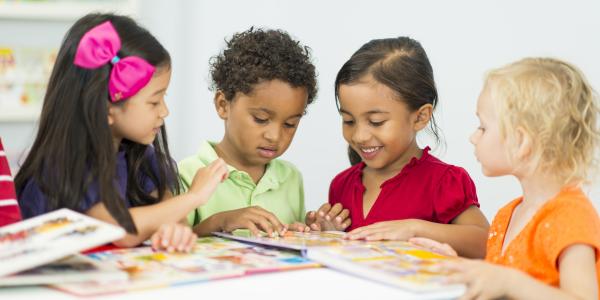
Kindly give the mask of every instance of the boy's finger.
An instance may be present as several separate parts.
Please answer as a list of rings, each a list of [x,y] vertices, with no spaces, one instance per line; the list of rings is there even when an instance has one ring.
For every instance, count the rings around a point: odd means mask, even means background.
[[[250,231],[252,235],[257,237],[260,236],[260,232],[259,230],[253,222],[249,222],[246,227]]]

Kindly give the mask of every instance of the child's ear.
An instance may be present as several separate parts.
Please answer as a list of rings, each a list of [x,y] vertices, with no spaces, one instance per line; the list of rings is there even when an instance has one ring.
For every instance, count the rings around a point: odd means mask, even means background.
[[[221,91],[217,91],[215,94],[214,98],[214,102],[215,108],[218,114],[221,119],[225,120],[228,118],[228,114],[230,109],[230,101],[227,100],[224,93]]]
[[[425,128],[431,119],[433,111],[433,106],[430,104],[426,104],[422,106],[415,112],[415,113],[414,130],[417,131],[421,130],[421,129]]]
[[[532,151],[532,144],[533,142],[529,133],[521,127],[517,127],[516,130],[516,157],[519,161],[523,161],[527,159],[530,155]]]
[[[107,108],[108,122],[109,126],[112,126],[114,124],[115,120],[115,114],[116,106],[109,102],[107,102]]]

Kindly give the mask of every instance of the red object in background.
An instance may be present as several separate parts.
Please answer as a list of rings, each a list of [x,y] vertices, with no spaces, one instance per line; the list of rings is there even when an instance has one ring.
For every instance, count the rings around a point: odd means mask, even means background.
[[[8,162],[1,140],[0,141],[0,226],[4,226],[21,220],[21,216],[18,204],[13,180]]]

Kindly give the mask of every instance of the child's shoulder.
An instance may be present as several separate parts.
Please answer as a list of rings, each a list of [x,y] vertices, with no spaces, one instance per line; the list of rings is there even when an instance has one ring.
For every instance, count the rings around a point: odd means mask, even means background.
[[[361,178],[362,169],[363,169],[365,165],[364,162],[361,162],[351,166],[337,174],[333,179],[331,185],[334,186],[343,185],[349,181],[356,177]]]
[[[438,175],[440,179],[441,178],[470,178],[468,172],[463,168],[459,166],[447,163],[441,160],[433,155],[429,153],[424,151],[424,156],[420,161],[419,159],[420,164],[426,172],[432,176]]]
[[[302,177],[301,173],[297,167],[292,163],[288,161],[280,159],[273,159],[269,164],[269,168],[274,172],[276,176],[282,180],[287,179],[296,178],[300,178]]]

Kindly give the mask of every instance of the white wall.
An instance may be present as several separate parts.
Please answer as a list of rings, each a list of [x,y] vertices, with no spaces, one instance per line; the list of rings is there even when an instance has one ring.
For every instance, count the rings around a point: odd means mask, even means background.
[[[142,0],[141,20],[170,50],[174,63],[173,76],[168,98],[171,114],[167,122],[170,144],[174,157],[179,160],[196,152],[199,141],[204,139],[219,140],[223,133],[223,126],[212,106],[212,95],[208,90],[208,59],[224,48],[224,39],[251,26],[283,29],[313,49],[320,90],[317,101],[308,108],[308,114],[302,121],[292,145],[283,158],[296,164],[304,174],[307,208],[314,209],[326,200],[329,183],[333,176],[348,166],[341,130],[341,120],[336,111],[332,89],[335,73],[355,50],[370,39],[407,35],[421,41],[432,62],[440,96],[440,103],[436,116],[444,134],[447,148],[434,151],[443,161],[465,167],[475,181],[484,213],[490,219],[499,207],[520,193],[518,183],[512,178],[486,178],[482,174],[467,138],[478,124],[474,114],[476,101],[485,71],[526,56],[552,56],[570,61],[583,70],[594,87],[600,90],[600,41],[598,37],[600,1],[469,1],[465,0],[445,1],[319,1],[315,0],[293,1],[264,0],[260,1],[174,1]],[[600,207],[600,189],[594,188],[592,192],[596,207]],[[5,136],[7,127],[0,123],[0,135]],[[2,37],[6,31],[2,26]]]

